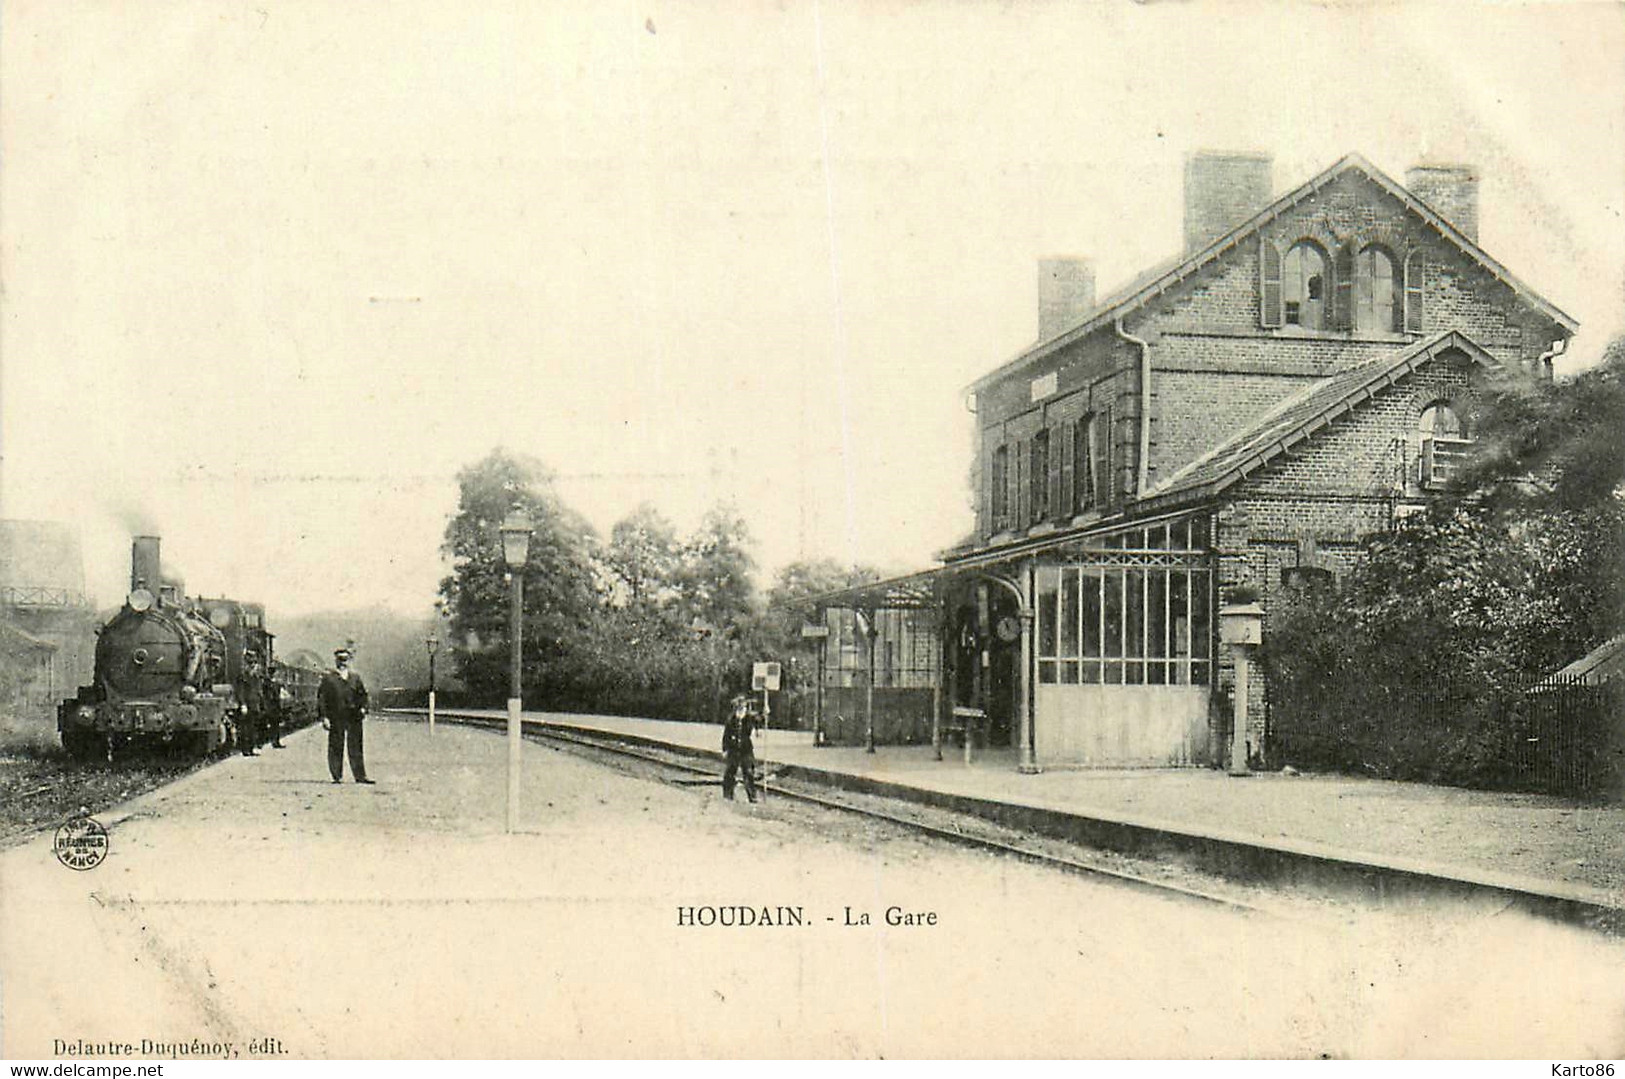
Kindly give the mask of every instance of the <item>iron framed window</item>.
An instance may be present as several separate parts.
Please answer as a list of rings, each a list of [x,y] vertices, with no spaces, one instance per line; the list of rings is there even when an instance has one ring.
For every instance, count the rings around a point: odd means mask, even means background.
[[[1208,518],[1198,517],[1118,533],[1097,542],[1098,548],[1069,552],[1069,562],[1038,567],[1036,585],[1036,653],[1038,681],[1042,684],[1209,685],[1212,679],[1213,575]]]

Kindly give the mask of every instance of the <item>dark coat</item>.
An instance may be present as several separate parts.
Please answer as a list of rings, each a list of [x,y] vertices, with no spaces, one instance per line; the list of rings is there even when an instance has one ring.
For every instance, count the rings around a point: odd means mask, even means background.
[[[368,692],[359,673],[351,669],[348,679],[341,677],[335,669],[324,673],[318,692],[318,716],[324,719],[335,720],[346,720],[359,719],[368,706]]]
[[[757,718],[753,713],[740,717],[730,713],[723,726],[722,748],[725,754],[753,754],[753,746],[752,737]]]

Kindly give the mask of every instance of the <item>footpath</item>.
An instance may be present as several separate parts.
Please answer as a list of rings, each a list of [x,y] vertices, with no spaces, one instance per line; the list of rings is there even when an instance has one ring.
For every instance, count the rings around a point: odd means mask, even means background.
[[[921,800],[967,799],[1076,818],[1112,839],[1114,826],[1142,835],[1210,840],[1244,852],[1255,850],[1466,882],[1613,908],[1625,908],[1625,806],[1592,804],[1551,796],[1493,792],[1326,775],[1259,773],[1239,778],[1211,769],[1050,770],[1034,775],[1019,774],[1011,751],[975,751],[968,767],[960,747],[944,746],[940,762],[931,746],[881,746],[872,754],[859,747],[815,746],[808,732],[772,730],[757,734],[758,759],[820,774],[812,777],[846,786],[848,778]],[[577,728],[712,753],[720,749],[720,725],[565,713],[525,712],[526,721]],[[441,711],[441,715],[502,716],[502,711]]]

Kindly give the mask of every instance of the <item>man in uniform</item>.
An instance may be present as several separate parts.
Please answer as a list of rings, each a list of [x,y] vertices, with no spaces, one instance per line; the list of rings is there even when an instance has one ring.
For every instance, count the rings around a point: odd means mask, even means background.
[[[270,747],[280,749],[285,748],[281,740],[281,727],[286,691],[277,681],[271,671],[265,671],[262,683],[262,711],[268,731],[262,731],[262,737],[268,733]]]
[[[757,801],[754,752],[752,736],[756,718],[752,710],[752,700],[747,696],[742,694],[733,698],[731,714],[724,723],[722,745],[725,758],[725,767],[722,783],[724,798],[733,801],[736,775],[742,768],[744,782],[748,800],[753,803]]]
[[[360,675],[349,667],[351,652],[342,647],[334,651],[334,668],[324,673],[318,691],[318,715],[328,733],[328,764],[333,783],[342,783],[343,764],[347,746],[352,777],[356,783],[373,785],[373,780],[367,778],[363,753],[363,720],[368,704],[368,694]]]
[[[237,689],[239,712],[238,742],[242,756],[255,756],[260,737],[260,720],[262,712],[263,700],[261,681],[257,659],[250,653],[245,659],[245,668]]]

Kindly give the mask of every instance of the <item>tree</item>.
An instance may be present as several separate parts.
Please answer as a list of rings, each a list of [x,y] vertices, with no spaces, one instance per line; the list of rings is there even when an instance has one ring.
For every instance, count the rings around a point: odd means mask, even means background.
[[[658,610],[672,602],[678,591],[677,572],[683,552],[674,525],[649,503],[643,503],[625,518],[614,525],[602,558],[628,609],[645,613]]]
[[[1475,454],[1454,478],[1448,494],[1397,530],[1368,537],[1358,562],[1336,590],[1311,590],[1276,612],[1262,655],[1270,686],[1271,723],[1293,763],[1346,768],[1393,776],[1484,784],[1510,781],[1513,748],[1527,742],[1528,686],[1625,627],[1625,342],[1624,338],[1611,344],[1601,365],[1565,382],[1510,382],[1486,401],[1478,419]]]
[[[783,680],[784,706],[787,714],[805,716],[811,709],[810,695],[816,682],[817,655],[824,642],[801,637],[801,626],[819,620],[817,606],[810,601],[817,596],[880,579],[880,573],[872,567],[861,565],[844,567],[832,558],[792,562],[780,568],[768,593],[765,611],[753,620],[745,635],[756,653],[785,661]]]
[[[1565,614],[1554,638],[1571,656],[1625,628],[1625,339],[1612,341],[1598,365],[1562,382],[1509,386],[1492,399],[1480,424],[1478,452],[1456,480],[1455,492],[1512,542],[1525,546],[1543,567],[1539,587]]]
[[[819,595],[879,580],[881,575],[872,567],[860,564],[844,567],[832,558],[791,562],[780,568],[767,595],[767,610],[764,618],[768,632],[779,649],[786,651],[806,649],[800,638],[800,626],[816,619],[817,609],[809,600]]]
[[[683,614],[692,622],[697,621],[715,628],[720,632],[737,634],[740,625],[756,606],[756,590],[752,577],[756,563],[749,549],[752,542],[747,524],[731,504],[719,504],[707,512],[695,532],[684,545],[675,578]]]
[[[1460,472],[1455,485],[1459,494],[1475,497],[1497,513],[1512,514],[1559,509],[1585,509],[1616,499],[1625,481],[1625,438],[1621,438],[1621,424],[1625,422],[1625,336],[1610,343],[1600,364],[1562,382],[1509,383],[1491,398],[1479,424],[1474,456]]]
[[[574,670],[566,661],[599,604],[590,560],[596,539],[586,522],[557,497],[551,473],[537,461],[496,449],[483,460],[458,472],[459,509],[446,528],[443,550],[454,564],[453,574],[442,581],[440,592],[447,602],[455,644],[453,654],[461,678],[474,695],[496,700],[506,695],[509,657],[509,597],[499,527],[516,504],[528,515],[535,530],[523,574],[525,588],[523,677],[526,687],[549,693],[569,684]]]

